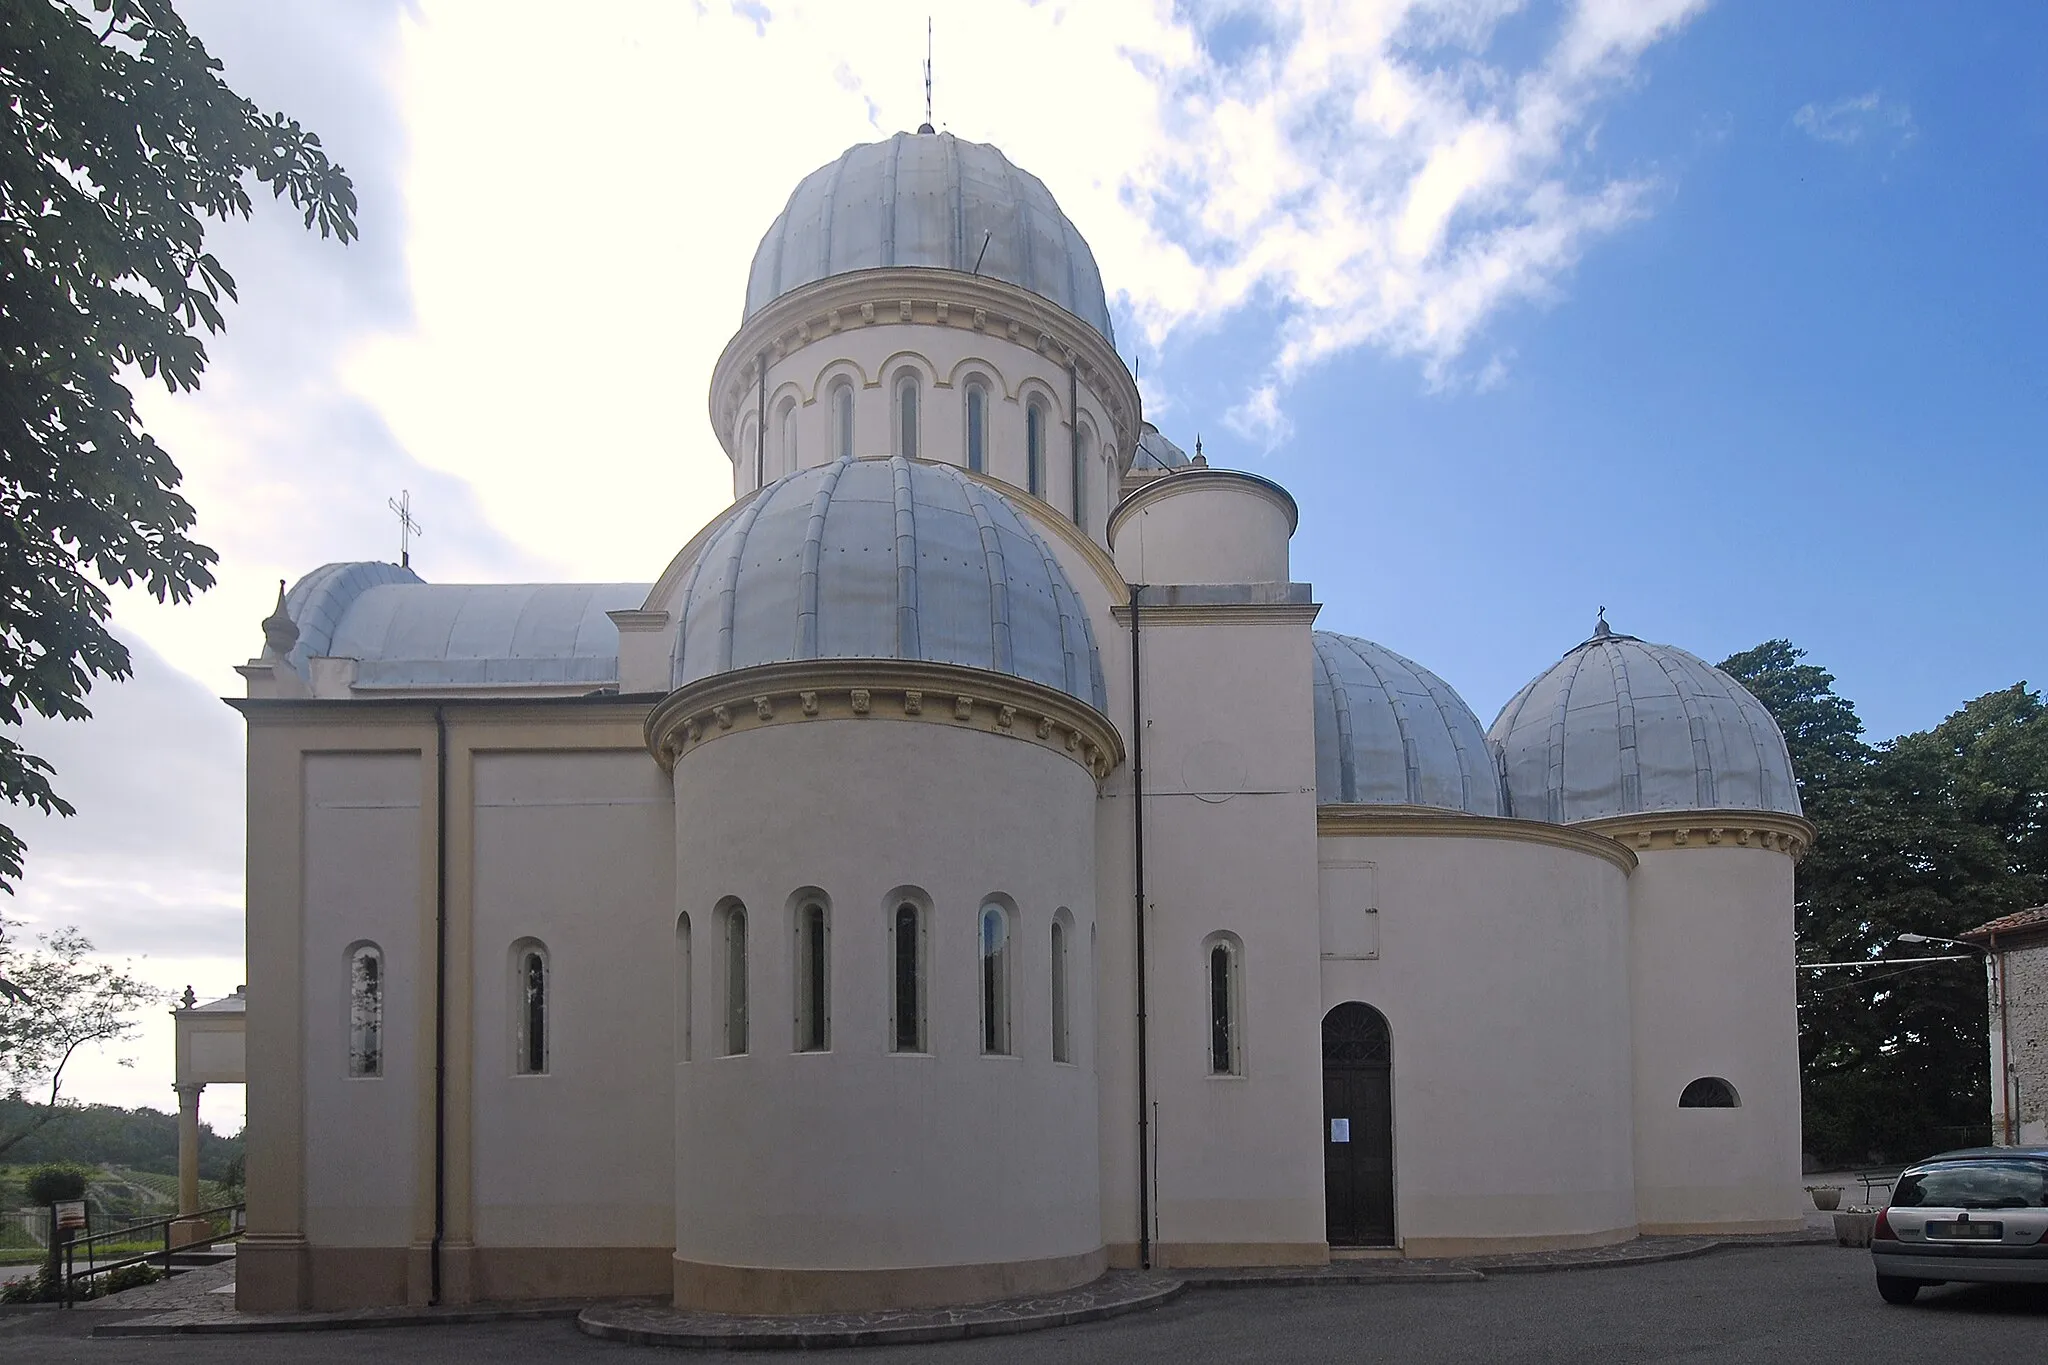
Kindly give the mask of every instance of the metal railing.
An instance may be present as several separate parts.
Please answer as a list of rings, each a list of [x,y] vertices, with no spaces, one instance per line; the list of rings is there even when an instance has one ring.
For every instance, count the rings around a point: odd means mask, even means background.
[[[63,1306],[73,1305],[77,1282],[132,1266],[158,1260],[167,1275],[176,1255],[209,1249],[217,1243],[237,1240],[244,1232],[245,1204],[237,1202],[185,1215],[174,1215],[153,1219],[73,1239],[63,1245]],[[161,1230],[161,1247],[102,1260],[97,1253],[102,1246],[112,1248],[151,1239],[151,1230]],[[173,1244],[172,1225],[204,1219],[220,1230],[225,1215],[225,1229]]]

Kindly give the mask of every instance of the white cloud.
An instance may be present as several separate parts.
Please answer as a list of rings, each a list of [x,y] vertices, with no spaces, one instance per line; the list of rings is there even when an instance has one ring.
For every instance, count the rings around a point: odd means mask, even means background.
[[[1256,388],[1241,403],[1227,410],[1224,419],[1226,426],[1249,443],[1269,452],[1292,437],[1294,425],[1280,406],[1277,385],[1269,383]]]
[[[1859,95],[1847,97],[1825,104],[1810,102],[1796,111],[1791,119],[1794,125],[1817,141],[1844,146],[1888,140],[1897,145],[1911,140],[1918,133],[1910,108],[1905,102],[1885,100],[1880,91],[1872,90]]]

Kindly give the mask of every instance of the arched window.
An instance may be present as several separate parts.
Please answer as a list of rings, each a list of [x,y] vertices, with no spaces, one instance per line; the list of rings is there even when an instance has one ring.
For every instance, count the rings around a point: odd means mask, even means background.
[[[895,385],[896,412],[898,427],[897,454],[909,459],[919,458],[919,382],[915,373],[906,371],[898,375]]]
[[[1086,527],[1086,509],[1084,492],[1088,481],[1087,472],[1091,467],[1094,454],[1094,437],[1092,432],[1085,424],[1080,427],[1075,443],[1072,477],[1073,500],[1072,505],[1072,518],[1075,526]]]
[[[374,1077],[382,1075],[383,1052],[382,1047],[384,992],[384,976],[381,949],[372,943],[363,943],[351,948],[349,961],[350,981],[349,1075],[353,1077]]]
[[[989,406],[988,388],[977,380],[968,382],[965,391],[965,444],[966,466],[972,472],[985,472],[987,465],[987,441]]]
[[[686,912],[678,915],[676,927],[676,946],[674,998],[675,1016],[674,1055],[677,1062],[685,1062],[691,1060],[692,1002],[691,951],[691,918]]]
[[[550,971],[547,950],[539,941],[528,939],[515,944],[512,956],[513,978],[513,998],[515,1009],[514,1072],[524,1075],[542,1075],[548,1072]]]
[[[1069,1023],[1069,945],[1071,929],[1067,911],[1063,908],[1056,913],[1051,926],[1050,954],[1051,972],[1051,1043],[1052,1059],[1056,1062],[1072,1062]]]
[[[778,420],[778,438],[780,463],[777,477],[793,474],[799,468],[797,441],[797,404],[793,398],[786,398],[780,406]]]
[[[835,458],[851,458],[854,451],[854,394],[851,382],[842,378],[835,382],[830,391],[830,407],[832,427],[832,450]]]
[[[1208,1068],[1210,1075],[1243,1075],[1242,945],[1233,934],[1215,934],[1205,941],[1205,984],[1209,1023]]]
[[[1694,1080],[1685,1087],[1678,1102],[1680,1108],[1730,1108],[1739,1107],[1739,1098],[1731,1083],[1720,1077],[1703,1077]]]
[[[1045,489],[1044,479],[1045,465],[1046,411],[1042,403],[1032,401],[1026,407],[1026,489],[1032,495],[1043,496]]]
[[[986,1055],[1009,1055],[1011,1051],[1010,1020],[1010,950],[1011,926],[1009,913],[1002,903],[991,900],[981,905],[978,928],[980,971],[981,1020],[981,1051]]]
[[[890,919],[890,964],[891,1052],[920,1053],[929,1052],[926,1029],[927,940],[924,909],[914,901],[906,899],[895,902]]]
[[[748,973],[747,914],[743,905],[734,902],[724,910],[724,1050],[726,1055],[740,1055],[748,1052]]]
[[[822,893],[800,893],[795,908],[796,975],[795,998],[796,1051],[821,1052],[830,1049],[830,912]]]
[[[750,413],[743,419],[740,431],[738,448],[741,458],[740,467],[759,473],[759,466],[757,460],[758,447],[756,434],[757,428],[754,415]]]

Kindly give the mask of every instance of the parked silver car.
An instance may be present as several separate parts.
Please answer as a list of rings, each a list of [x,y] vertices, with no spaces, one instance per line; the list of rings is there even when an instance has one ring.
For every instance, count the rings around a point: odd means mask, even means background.
[[[1894,1186],[1889,1203],[1878,1215],[1871,1246],[1879,1293],[1886,1303],[1910,1304],[1923,1286],[1951,1282],[2048,1283],[2048,1147],[1977,1148],[1942,1154],[1905,1169]]]

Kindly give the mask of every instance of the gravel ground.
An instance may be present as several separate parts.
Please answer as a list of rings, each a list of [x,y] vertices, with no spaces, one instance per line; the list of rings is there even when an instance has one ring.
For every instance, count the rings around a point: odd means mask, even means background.
[[[1162,1309],[1106,1322],[1010,1337],[912,1347],[805,1353],[805,1360],[842,1360],[866,1365],[1097,1361],[1128,1365],[1207,1365],[1211,1362],[1499,1362],[1829,1362],[1860,1359],[2040,1359],[2048,1336],[2048,1290],[1953,1286],[1926,1292],[1914,1308],[1885,1307],[1875,1295],[1867,1253],[1808,1246],[1725,1251],[1686,1261],[1554,1274],[1505,1276],[1474,1283],[1191,1292]],[[295,1365],[363,1361],[497,1365],[647,1356],[651,1349],[584,1338],[569,1322],[535,1322],[258,1336],[95,1340],[83,1334],[104,1314],[0,1316],[0,1357],[125,1365],[139,1358],[168,1365],[292,1360]]]

